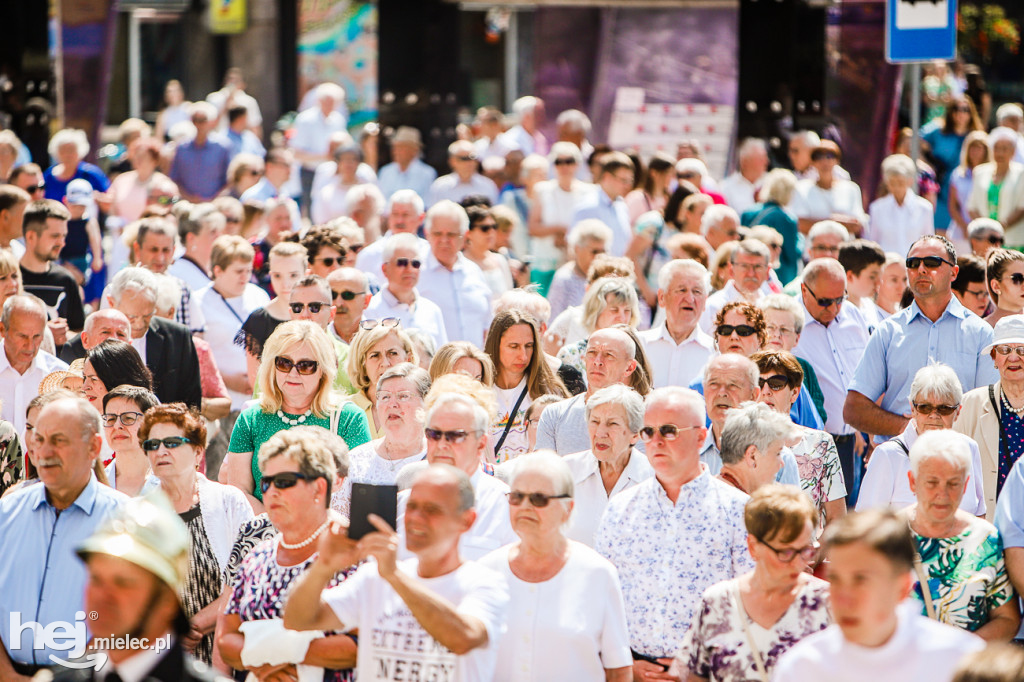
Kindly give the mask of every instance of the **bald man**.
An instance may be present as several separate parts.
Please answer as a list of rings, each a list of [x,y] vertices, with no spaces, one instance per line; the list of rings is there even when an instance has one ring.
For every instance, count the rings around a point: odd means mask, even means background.
[[[132,339],[129,319],[120,310],[109,308],[94,312],[87,318],[81,335],[63,346],[60,358],[69,363],[76,359],[85,357],[87,351],[108,339],[112,338],[128,342]]]

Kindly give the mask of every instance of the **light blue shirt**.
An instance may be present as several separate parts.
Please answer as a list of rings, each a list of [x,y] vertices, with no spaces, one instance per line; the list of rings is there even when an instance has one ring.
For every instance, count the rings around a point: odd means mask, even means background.
[[[993,341],[993,328],[979,317],[971,313],[952,295],[949,303],[937,322],[933,323],[921,311],[916,302],[883,321],[871,336],[849,387],[873,401],[884,395],[880,407],[894,414],[902,415],[910,412],[909,393],[916,372],[933,361],[948,365],[956,372],[965,393],[977,387],[996,382],[999,378],[990,357],[980,352]]]
[[[580,221],[587,219],[597,219],[612,229],[613,237],[611,244],[607,245],[608,254],[618,257],[624,256],[632,237],[632,229],[627,206],[621,197],[613,201],[605,191],[599,188],[597,192],[587,195],[579,204],[573,214],[572,222],[573,230]]]
[[[32,630],[27,628],[19,634],[11,631],[12,613],[20,625],[36,621],[43,626],[59,621],[67,622],[69,628],[76,623],[76,613],[83,610],[87,570],[74,551],[113,510],[129,499],[126,495],[102,484],[92,475],[90,481],[72,505],[58,514],[47,499],[45,485],[35,484],[0,501],[0,588],[0,636],[11,659],[24,664],[50,665],[49,655],[66,659],[69,652],[47,647],[34,651]]]
[[[1023,458],[1017,461],[1007,477],[998,497],[994,522],[1002,537],[1004,548],[1024,547],[1024,469],[1021,464]]]
[[[710,425],[707,431],[707,437],[700,453],[700,461],[706,465],[710,474],[716,477],[720,472],[723,464],[720,453],[720,449],[715,441]],[[791,449],[783,446],[780,453],[783,464],[775,479],[779,483],[801,486],[798,464]]]
[[[405,171],[401,170],[397,162],[392,162],[382,167],[378,172],[377,184],[385,198],[389,199],[397,191],[404,189],[410,189],[414,191],[426,202],[431,185],[437,177],[436,171],[430,166],[419,159],[414,159]]]
[[[229,128],[222,134],[217,134],[216,139],[229,148],[231,160],[240,153],[248,153],[253,154],[261,158],[265,157],[266,151],[259,139],[251,130],[244,130],[240,133]]]

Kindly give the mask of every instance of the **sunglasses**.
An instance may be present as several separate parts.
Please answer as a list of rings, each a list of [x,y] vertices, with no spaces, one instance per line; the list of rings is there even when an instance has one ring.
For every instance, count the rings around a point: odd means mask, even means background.
[[[348,247],[349,251],[353,253],[353,254],[357,254],[364,248],[365,244],[349,244]]]
[[[954,413],[959,406],[960,405],[933,405],[925,403],[912,403],[914,408],[920,413],[927,416],[935,412],[942,416],[948,416]]]
[[[339,267],[343,265],[343,257],[332,257],[328,257],[316,258],[315,260],[321,263],[326,267],[333,267],[336,263]]]
[[[970,108],[966,106],[956,106],[951,109],[954,112],[961,112],[970,113]]]
[[[812,155],[812,160],[837,160],[838,156],[835,152],[820,152]]]
[[[289,373],[294,367],[300,375],[312,375],[318,370],[318,362],[315,360],[301,360],[296,362],[284,356],[277,356],[274,361],[276,369],[284,373]]]
[[[760,538],[755,536],[759,543],[772,550],[782,563],[790,563],[798,554],[806,563],[811,563],[815,561],[819,553],[820,547],[817,543],[812,544],[800,549],[794,548],[777,549]]]
[[[312,478],[300,472],[284,472],[270,476],[265,476],[261,479],[260,486],[262,493],[267,493],[271,486],[281,490],[287,489],[295,486],[299,480],[309,481]]]
[[[672,441],[678,438],[680,432],[698,428],[700,426],[679,427],[673,424],[664,424],[658,427],[646,426],[640,429],[639,435],[644,442],[648,442],[654,438],[656,432],[660,434],[663,439],[667,441]]]
[[[365,295],[366,291],[356,292],[349,291],[345,291],[337,292],[332,292],[332,296],[333,300],[341,299],[346,301],[350,301],[354,300],[358,296]]]
[[[430,428],[426,428],[424,431],[426,437],[430,440],[437,442],[443,439],[452,444],[462,444],[471,433],[478,433],[462,430],[443,431]]]
[[[995,245],[1002,245],[1005,241],[1004,237],[996,235],[989,235],[988,237],[982,238],[989,243]]]
[[[156,197],[153,201],[158,205],[165,206],[172,205],[180,201],[180,197],[176,195],[171,196],[165,195]]]
[[[741,337],[750,337],[756,333],[756,328],[749,325],[732,325],[722,324],[717,327],[716,332],[717,335],[725,337],[729,336],[735,333]]]
[[[1024,285],[1024,274],[1020,273],[1014,273],[1010,275],[1010,280],[1013,285],[1019,286]]]
[[[329,307],[330,303],[321,302],[315,301],[317,302],[302,303],[300,302],[290,303],[289,306],[293,314],[298,315],[302,314],[303,310],[307,308],[311,314],[319,314],[324,307]]]
[[[40,183],[33,187],[29,188],[29,191],[45,191],[45,190],[47,186],[45,182],[40,182]]]
[[[762,390],[767,385],[773,392],[782,390],[791,386],[790,381],[788,377],[779,375],[775,375],[767,378],[763,377],[759,379],[759,386]]]
[[[475,230],[479,230],[485,234],[489,232],[493,229],[497,229],[496,223],[487,223],[485,224],[478,224],[474,225],[469,229]]]
[[[476,161],[476,155],[463,155],[461,156],[455,156],[454,158],[459,161]]]
[[[162,446],[172,450],[186,444],[191,444],[191,440],[185,437],[175,436],[162,439],[148,439],[142,442],[143,451],[150,452],[156,451]]]
[[[105,426],[110,427],[114,426],[119,421],[124,426],[131,426],[137,422],[143,415],[139,412],[127,412],[119,414],[107,413],[100,416]]]
[[[571,496],[567,494],[557,495],[548,495],[536,492],[532,493],[525,493],[517,491],[511,491],[506,494],[509,504],[513,506],[520,506],[524,501],[528,499],[531,505],[536,508],[544,508],[549,504],[550,500],[557,499],[571,499]]]
[[[385,327],[392,328],[401,326],[399,318],[392,317],[388,317],[378,320],[372,320],[368,319],[360,322],[360,328],[364,330],[371,330],[375,328],[379,325]]]
[[[417,259],[402,258],[398,258],[394,261],[396,266],[402,268],[408,267],[410,266],[415,269],[419,269],[422,265],[421,261]]]
[[[842,296],[834,298],[827,298],[819,297],[812,291],[808,285],[804,284],[803,285],[812,296],[814,299],[817,305],[823,308],[827,308],[833,305],[841,305],[846,298],[845,292]]]
[[[1024,357],[1024,346],[998,345],[993,349],[1000,355],[1007,356],[1015,352],[1019,357]]]
[[[576,165],[576,160],[571,158],[558,158],[553,162],[555,166],[570,165]]]
[[[926,257],[908,257],[905,262],[906,267],[910,270],[915,270],[919,268],[922,263],[929,269],[938,269],[943,264],[947,264],[954,268],[956,264],[938,256],[928,256]]]

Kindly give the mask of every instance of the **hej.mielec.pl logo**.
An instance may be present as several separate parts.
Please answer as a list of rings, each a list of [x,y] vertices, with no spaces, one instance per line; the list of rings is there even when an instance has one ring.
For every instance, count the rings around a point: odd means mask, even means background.
[[[92,649],[99,649],[82,658],[89,644],[85,611],[77,611],[74,622],[56,621],[46,625],[33,621],[22,621],[20,612],[11,612],[10,617],[10,642],[9,647],[12,652],[27,649],[67,652],[66,657],[58,657],[51,653],[48,657],[48,663],[74,668],[94,668],[99,670],[107,660],[107,655],[103,650],[132,650],[150,648],[164,652],[170,645],[170,635],[158,638],[151,642],[147,639],[124,636],[118,637],[95,638]],[[90,612],[89,619],[96,620],[96,612]],[[26,637],[32,638],[26,644]]]

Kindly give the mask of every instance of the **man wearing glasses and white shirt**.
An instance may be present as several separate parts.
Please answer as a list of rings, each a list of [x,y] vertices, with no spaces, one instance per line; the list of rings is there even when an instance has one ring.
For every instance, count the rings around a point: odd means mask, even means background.
[[[359,327],[363,314],[370,302],[372,295],[369,289],[369,282],[366,273],[351,267],[344,267],[330,273],[326,278],[331,290],[335,313],[332,324],[328,328],[334,338],[346,344],[350,344]]]
[[[448,342],[441,309],[436,304],[420,295],[416,288],[420,275],[420,269],[423,263],[418,252],[419,248],[418,238],[411,234],[400,234],[389,239],[383,250],[383,261],[381,268],[387,283],[372,299],[364,314],[367,319],[382,319],[392,317],[399,319],[404,329],[418,329],[432,335],[438,347]]]

